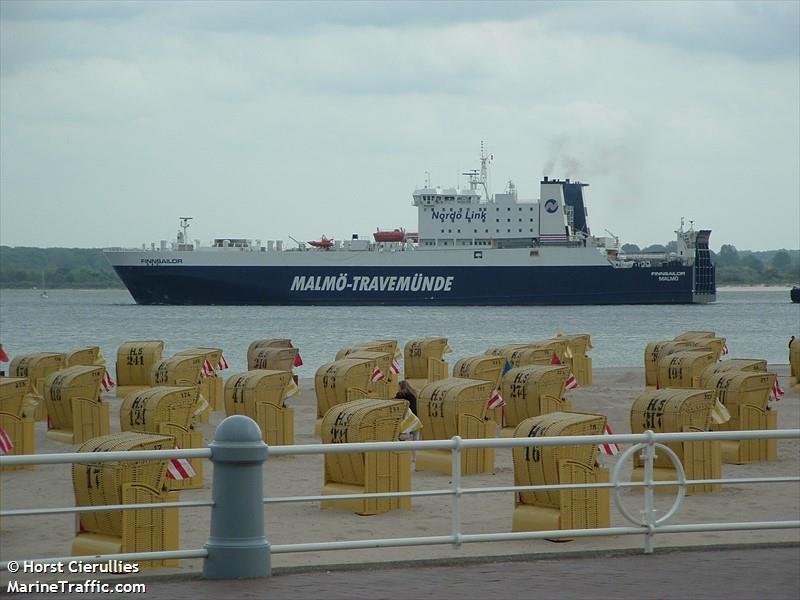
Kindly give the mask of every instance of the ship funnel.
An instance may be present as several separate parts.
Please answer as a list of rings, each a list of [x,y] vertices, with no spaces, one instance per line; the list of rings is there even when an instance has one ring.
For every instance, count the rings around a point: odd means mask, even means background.
[[[563,185],[564,199],[567,207],[571,207],[572,215],[572,226],[574,232],[582,232],[587,235],[591,233],[588,224],[586,206],[582,189],[588,185],[577,181],[571,183],[568,178]]]

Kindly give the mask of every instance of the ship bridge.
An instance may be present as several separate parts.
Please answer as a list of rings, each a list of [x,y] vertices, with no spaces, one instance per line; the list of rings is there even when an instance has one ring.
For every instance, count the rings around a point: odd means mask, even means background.
[[[510,181],[504,192],[490,196],[481,194],[477,187],[483,183],[480,179],[472,180],[470,189],[426,187],[413,191],[413,204],[418,210],[419,247],[424,248],[483,246],[500,248],[536,246],[546,244],[582,244],[590,235],[582,189],[588,184],[544,177],[540,184],[540,200],[519,200],[515,185]],[[466,173],[474,176],[475,171]]]

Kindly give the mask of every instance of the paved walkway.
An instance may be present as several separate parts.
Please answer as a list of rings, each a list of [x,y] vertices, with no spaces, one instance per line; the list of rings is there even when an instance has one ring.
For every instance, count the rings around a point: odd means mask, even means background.
[[[533,558],[529,560],[474,561],[436,566],[377,566],[367,569],[277,573],[272,578],[228,581],[208,581],[196,576],[179,575],[174,578],[141,578],[148,586],[147,594],[134,597],[182,600],[255,598],[272,600],[297,599],[331,600],[432,599],[486,600],[491,598],[521,600],[536,599],[646,600],[653,599],[796,600],[800,586],[800,546],[657,550],[653,555],[636,554]],[[109,598],[105,596],[80,595],[85,598]],[[43,598],[48,596],[25,594],[29,598]]]

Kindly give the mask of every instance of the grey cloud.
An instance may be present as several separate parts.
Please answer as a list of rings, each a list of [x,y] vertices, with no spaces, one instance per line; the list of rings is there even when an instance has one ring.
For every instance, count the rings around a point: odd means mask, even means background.
[[[636,39],[647,44],[661,44],[677,48],[687,52],[709,52],[733,55],[742,59],[757,60],[780,59],[797,60],[800,49],[800,2],[761,1],[757,2],[668,2],[564,3],[559,11],[559,23],[564,23],[568,30],[590,34],[619,35]]]
[[[430,36],[436,36],[438,28],[485,21],[510,22],[533,19],[542,23],[550,32],[627,37],[647,43],[659,43],[692,51],[717,52],[755,60],[775,58],[796,59],[800,49],[800,3],[776,1],[742,2],[520,2],[513,1],[387,2],[173,2],[3,2],[2,17],[7,20],[49,22],[57,21],[119,23],[139,22],[151,29],[174,32],[240,33],[286,36],[307,35],[324,28],[387,28],[430,27]]]
[[[67,2],[60,0],[45,1],[29,0],[4,0],[0,5],[0,15],[3,19],[40,21],[44,20],[57,21],[87,19],[94,20],[110,18],[123,18],[143,13],[148,10],[148,3],[152,7],[153,3],[127,2],[99,2],[91,1]]]
[[[280,2],[232,1],[208,1],[202,2],[174,1],[102,2],[24,1],[10,0],[3,3],[3,18],[21,20],[55,21],[108,20],[141,17],[172,21],[171,26],[226,31],[305,32],[318,26],[387,27],[417,24],[447,24],[482,21],[488,19],[505,20],[524,18],[551,10],[556,4],[547,2],[487,1],[464,2],[460,1],[355,2],[303,1]]]

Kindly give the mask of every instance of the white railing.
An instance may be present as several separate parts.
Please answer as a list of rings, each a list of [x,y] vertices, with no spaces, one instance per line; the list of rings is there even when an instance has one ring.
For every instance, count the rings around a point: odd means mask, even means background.
[[[466,543],[629,535],[644,535],[644,553],[652,553],[654,537],[659,533],[673,533],[800,528],[800,520],[698,523],[675,525],[664,524],[680,509],[687,486],[697,484],[771,484],[800,482],[800,476],[731,478],[687,480],[678,457],[667,447],[666,443],[707,440],[727,440],[800,439],[800,428],[787,430],[662,433],[645,432],[641,434],[475,439],[455,438],[435,441],[322,444],[266,447],[259,441],[232,442],[228,439],[200,449],[0,456],[0,466],[16,466],[40,464],[88,463],[176,458],[211,459],[215,466],[214,500],[100,506],[2,510],[0,517],[177,507],[212,507],[212,519],[226,518],[221,507],[226,506],[227,493],[242,495],[242,489],[233,491],[216,483],[226,466],[238,462],[229,454],[217,456],[216,452],[249,446],[251,450],[260,445],[268,456],[350,453],[381,451],[450,450],[452,454],[451,486],[442,489],[364,494],[295,496],[261,498],[261,469],[257,470],[259,480],[250,488],[258,495],[257,502],[264,505],[293,502],[316,502],[324,500],[402,497],[452,496],[451,535],[445,535],[271,545],[264,539],[267,549],[267,575],[270,568],[268,555],[283,553],[447,544],[457,547]],[[607,528],[470,534],[461,533],[461,497],[471,494],[577,489],[581,488],[610,488],[616,508],[631,525]],[[478,488],[462,487],[461,466],[461,450],[473,448],[509,448],[539,446],[584,445],[601,443],[633,444],[619,456],[609,483],[482,487]],[[209,558],[210,542],[205,548],[160,552],[146,552],[85,557],[33,558],[33,562],[53,562],[80,559],[85,562],[103,562],[109,560],[142,560]],[[679,477],[674,481],[655,481],[652,476],[656,448],[670,455]],[[620,501],[620,490],[634,487],[644,488],[642,517],[636,520]],[[653,492],[657,486],[678,486],[678,493],[672,506],[661,518],[656,515]],[[639,450],[643,450],[644,480],[640,482],[622,481],[622,471],[627,459]],[[242,576],[233,566],[226,576]],[[0,562],[0,569],[7,570],[9,560]],[[246,462],[264,462],[250,456]],[[256,537],[263,536],[263,523]]]

